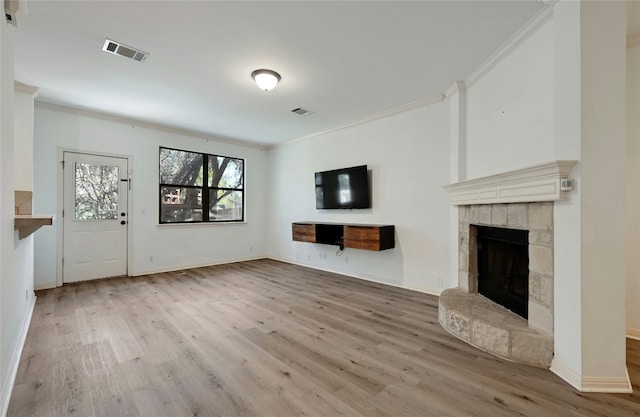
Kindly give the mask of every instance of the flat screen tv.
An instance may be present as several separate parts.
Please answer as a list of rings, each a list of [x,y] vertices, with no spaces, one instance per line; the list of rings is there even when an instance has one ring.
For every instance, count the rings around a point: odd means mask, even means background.
[[[315,172],[315,183],[316,209],[363,209],[371,207],[367,166],[362,165],[353,167],[320,172]]]

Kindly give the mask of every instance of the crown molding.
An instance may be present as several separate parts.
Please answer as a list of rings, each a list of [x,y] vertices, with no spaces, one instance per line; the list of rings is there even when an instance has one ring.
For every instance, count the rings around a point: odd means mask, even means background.
[[[549,21],[553,16],[553,6],[557,1],[548,1],[543,9],[534,16],[503,44],[481,64],[464,80],[467,88],[480,79],[492,69],[514,50],[519,46],[541,27]]]
[[[556,201],[563,199],[566,192],[560,190],[560,180],[567,178],[577,161],[556,161],[544,164],[484,177],[453,183],[442,187],[449,193],[451,205],[491,204],[526,202]]]
[[[17,91],[33,95],[34,97],[37,96],[38,90],[39,92],[39,87],[37,87],[19,82],[20,81],[14,81],[14,90]]]
[[[459,93],[466,92],[466,86],[465,81],[456,81],[443,93],[446,98],[448,98],[454,94]]]
[[[216,136],[207,133],[147,122],[131,118],[128,118],[108,113],[104,113],[97,111],[84,108],[67,106],[55,103],[45,102],[35,100],[35,106],[41,108],[89,117],[92,118],[126,124],[139,127],[146,128],[189,137],[239,146],[264,150],[268,149],[265,145],[257,144],[240,140]]]
[[[442,102],[445,98],[445,94],[437,94],[437,95],[418,100],[407,104],[389,109],[381,112],[375,113],[369,116],[343,124],[321,131],[272,145],[266,148],[269,150],[289,145],[294,143],[341,130],[362,124],[381,119],[410,110]]]

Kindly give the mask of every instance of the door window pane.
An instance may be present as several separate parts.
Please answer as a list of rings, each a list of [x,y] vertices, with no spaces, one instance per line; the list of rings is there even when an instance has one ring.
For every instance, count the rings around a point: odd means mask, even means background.
[[[75,170],[75,220],[104,220],[117,219],[118,215],[118,198],[119,176],[119,167],[85,163],[76,163]]]

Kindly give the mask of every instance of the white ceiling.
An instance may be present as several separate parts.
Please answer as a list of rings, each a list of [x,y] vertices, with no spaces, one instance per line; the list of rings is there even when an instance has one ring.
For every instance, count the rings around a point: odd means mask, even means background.
[[[124,117],[267,146],[317,133],[440,94],[457,80],[463,79],[545,5],[540,1],[279,1],[45,1],[27,0],[28,15],[22,15],[16,33],[15,80],[40,88],[38,101],[94,110]],[[143,64],[100,50],[106,37],[151,54]],[[280,84],[271,92],[260,91],[249,76],[257,68],[273,69],[283,75]],[[289,112],[299,106],[316,112],[306,118]]]

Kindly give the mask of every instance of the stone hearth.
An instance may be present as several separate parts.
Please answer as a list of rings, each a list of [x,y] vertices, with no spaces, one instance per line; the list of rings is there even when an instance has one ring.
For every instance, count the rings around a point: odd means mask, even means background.
[[[526,320],[477,293],[470,293],[460,288],[445,290],[441,295],[439,305],[439,320],[443,327],[452,334],[485,351],[510,360],[535,366],[549,368],[553,355],[553,338],[530,327]]]

